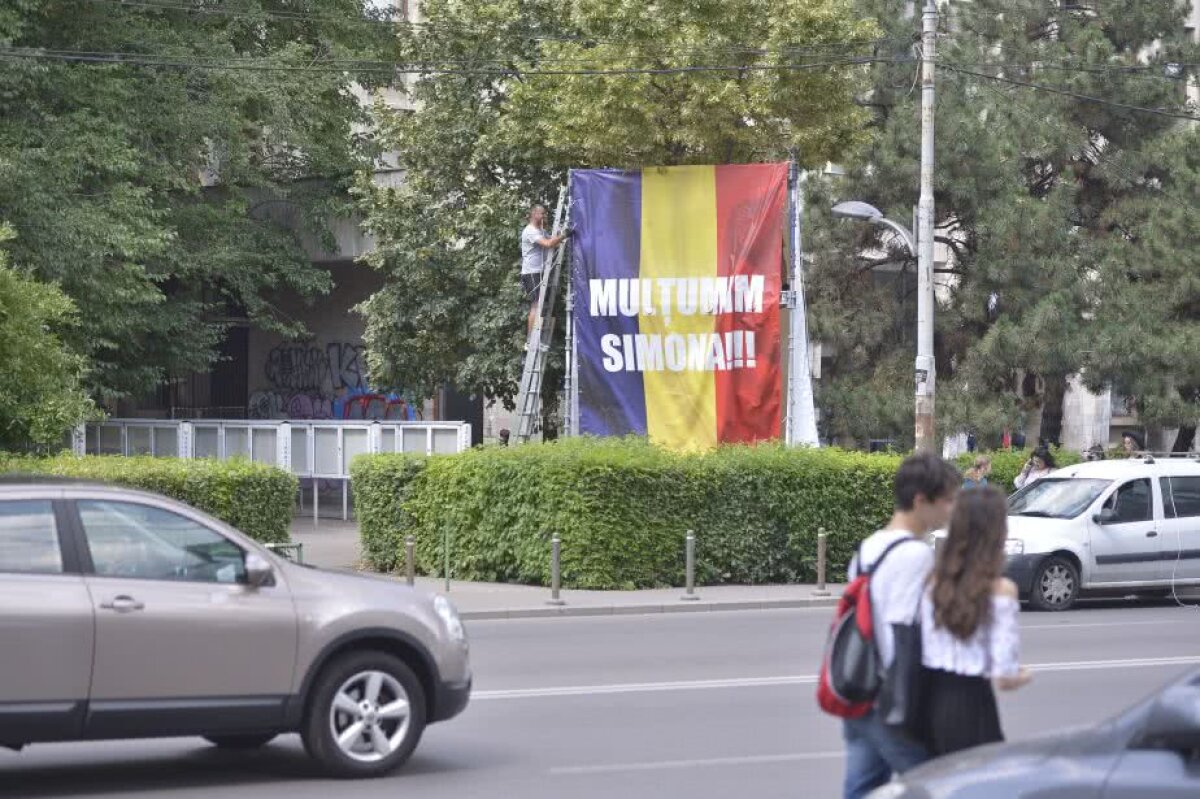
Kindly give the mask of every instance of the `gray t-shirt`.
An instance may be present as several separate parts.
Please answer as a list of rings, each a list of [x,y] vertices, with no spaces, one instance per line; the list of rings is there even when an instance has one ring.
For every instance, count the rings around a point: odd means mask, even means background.
[[[530,223],[523,230],[521,236],[521,251],[522,255],[521,268],[521,274],[539,274],[543,273],[544,259],[548,250],[537,243],[540,239],[547,238],[544,232]]]

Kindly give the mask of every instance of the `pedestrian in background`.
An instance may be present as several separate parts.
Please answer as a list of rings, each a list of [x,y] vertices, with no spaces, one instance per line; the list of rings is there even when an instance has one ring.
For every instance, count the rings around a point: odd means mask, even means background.
[[[1137,433],[1130,431],[1126,431],[1122,436],[1122,443],[1125,453],[1128,458],[1138,458],[1145,450],[1145,446],[1141,438]]]
[[[1038,447],[1032,454],[1014,481],[1014,486],[1019,489],[1049,475],[1057,466],[1052,454],[1046,447]]]
[[[927,744],[932,757],[1003,740],[993,683],[1002,690],[1014,690],[1028,683],[1032,677],[1019,661],[1018,592],[1016,585],[1002,575],[1005,563],[1004,543],[1007,535],[1007,502],[1003,494],[992,487],[966,489],[960,493],[922,605],[922,662],[926,671]]]
[[[908,458],[902,463],[894,479],[894,515],[886,528],[871,535],[863,541],[849,568],[849,576],[852,581],[861,569],[871,569],[892,544],[911,538],[914,542],[898,545],[872,574],[870,588],[871,612],[875,627],[874,635],[880,663],[885,670],[892,664],[895,652],[893,625],[910,625],[917,616],[920,600],[933,566],[932,550],[920,540],[929,532],[945,525],[961,482],[961,476],[953,465],[931,453],[919,453]],[[885,725],[874,709],[863,717],[843,720],[843,731],[847,749],[844,799],[861,799],[876,788],[887,783],[892,777],[918,765],[929,757],[925,747],[907,737],[900,731]]]
[[[988,485],[988,478],[991,472],[991,461],[989,457],[983,455],[979,455],[974,459],[972,467],[964,474],[963,488],[974,488]]]

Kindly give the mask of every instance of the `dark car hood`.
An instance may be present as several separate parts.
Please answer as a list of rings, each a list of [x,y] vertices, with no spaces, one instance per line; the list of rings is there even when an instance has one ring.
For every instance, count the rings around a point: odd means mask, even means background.
[[[1044,768],[1049,760],[1110,753],[1119,748],[1113,727],[1107,725],[1071,729],[1010,743],[993,744],[936,759],[906,773],[902,780],[912,791],[904,796],[935,796],[952,795],[955,789],[978,783],[1001,781],[1006,777],[1018,777]]]

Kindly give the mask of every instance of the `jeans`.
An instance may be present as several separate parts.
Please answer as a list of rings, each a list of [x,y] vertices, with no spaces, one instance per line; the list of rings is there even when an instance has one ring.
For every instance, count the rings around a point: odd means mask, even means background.
[[[844,720],[844,735],[847,753],[844,789],[844,799],[862,799],[873,790],[889,782],[893,774],[902,773],[930,759],[924,747],[885,727],[873,710],[862,718]]]

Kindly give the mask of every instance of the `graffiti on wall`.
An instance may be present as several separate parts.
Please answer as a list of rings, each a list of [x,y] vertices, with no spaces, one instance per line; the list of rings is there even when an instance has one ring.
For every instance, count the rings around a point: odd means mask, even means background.
[[[300,342],[287,342],[272,349],[265,360],[264,373],[269,388],[255,392],[249,397],[248,416],[260,419],[360,419],[401,421],[421,418],[421,411],[396,394],[375,392],[368,386],[365,371],[365,348],[359,344],[334,342],[323,345]]]
[[[279,391],[331,393],[343,388],[348,391],[366,388],[363,360],[364,347],[360,345],[333,342],[323,347],[305,343],[284,343],[272,349],[268,355],[265,366],[265,377],[272,388]]]

